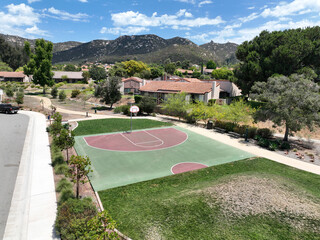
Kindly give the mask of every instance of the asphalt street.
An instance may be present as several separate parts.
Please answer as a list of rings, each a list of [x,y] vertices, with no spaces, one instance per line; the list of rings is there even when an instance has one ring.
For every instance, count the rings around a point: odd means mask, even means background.
[[[4,232],[10,208],[12,196],[13,194],[20,161],[22,153],[29,120],[28,116],[19,113],[17,114],[0,114],[0,181],[1,185],[0,192],[0,239],[3,239]]]

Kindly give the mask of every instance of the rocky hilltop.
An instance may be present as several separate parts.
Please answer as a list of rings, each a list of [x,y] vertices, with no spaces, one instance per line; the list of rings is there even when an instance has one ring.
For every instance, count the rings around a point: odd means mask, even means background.
[[[222,44],[211,42],[199,46],[186,38],[176,37],[169,39],[165,39],[152,34],[142,35],[122,36],[114,40],[95,40],[85,43],[73,41],[57,43],[53,43],[54,46],[53,63],[65,63],[72,62],[74,63],[88,61],[99,61],[112,63],[117,61],[121,61],[129,59],[134,59],[144,61],[148,63],[159,63],[165,61],[168,57],[173,61],[181,61],[188,60],[193,63],[199,63],[212,59],[219,64],[233,64],[237,62],[235,55],[236,50],[238,45],[233,43]],[[23,47],[25,41],[29,41],[33,48],[35,40],[14,36],[0,34],[6,41],[12,45]]]

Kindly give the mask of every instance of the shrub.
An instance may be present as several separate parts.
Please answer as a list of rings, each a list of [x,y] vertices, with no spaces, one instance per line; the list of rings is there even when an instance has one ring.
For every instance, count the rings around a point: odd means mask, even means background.
[[[61,83],[58,83],[54,86],[58,88],[63,86],[65,83],[63,82],[59,82]]]
[[[140,100],[139,106],[140,110],[140,113],[145,112],[148,114],[149,114],[153,112],[154,112],[154,110],[157,104],[156,103],[156,99],[148,96],[144,97]]]
[[[86,223],[96,215],[97,213],[96,209],[92,202],[91,198],[85,198],[81,200],[77,199],[69,198],[58,207],[58,211],[55,226],[57,233],[61,235],[61,239],[79,239],[84,234],[80,231],[84,231],[86,228]]]
[[[66,94],[64,90],[61,90],[59,93],[59,99],[60,101],[64,101],[66,98]]]
[[[257,128],[253,127],[249,127],[248,130],[248,138],[254,138],[255,137],[257,132]]]
[[[274,141],[270,142],[268,149],[269,147],[269,150],[274,151],[278,149],[279,145],[277,141]]]
[[[257,135],[261,136],[263,138],[271,138],[273,135],[272,131],[270,129],[266,128],[262,128],[257,130]]]
[[[56,156],[53,158],[52,165],[54,168],[56,165],[60,165],[65,163],[64,159],[62,155],[57,155],[59,156]]]
[[[283,141],[282,142],[280,145],[280,149],[283,150],[289,150],[291,147],[289,142]]]
[[[55,173],[59,175],[63,174],[66,175],[69,169],[67,164],[65,162],[64,164],[60,164],[55,166],[54,169],[55,169]]]
[[[58,203],[60,205],[69,200],[69,199],[73,199],[75,198],[74,194],[73,189],[65,189],[61,191],[61,193]]]
[[[58,94],[58,88],[59,87],[55,86],[51,89],[51,94],[53,98],[56,98]]]
[[[75,98],[80,94],[80,90],[76,89],[74,89],[73,91],[72,89],[71,98]]]
[[[264,138],[259,138],[258,141],[258,145],[265,148],[268,148],[270,144],[270,141],[268,139]]]
[[[143,96],[139,95],[134,95],[134,99],[136,104],[140,103],[141,99],[142,101]]]
[[[245,135],[246,131],[246,128],[247,130],[248,126],[238,126],[240,125],[234,127],[233,131],[241,135]]]
[[[213,106],[215,104],[216,100],[217,99],[209,99],[208,104],[208,106]]]
[[[112,111],[115,113],[122,113],[122,108],[123,107],[119,106],[117,107]]]
[[[61,191],[70,189],[72,191],[73,188],[71,187],[73,186],[71,182],[65,178],[62,178],[58,183],[56,189],[57,192],[63,192]]]
[[[235,123],[231,122],[217,121],[215,123],[216,128],[217,127],[222,128],[226,130],[226,132],[234,131],[235,127],[239,127],[239,125]]]
[[[194,124],[196,123],[196,119],[190,114],[185,114],[187,115],[183,118],[185,118],[187,123]]]
[[[132,92],[128,92],[128,95],[133,95],[135,93]]]

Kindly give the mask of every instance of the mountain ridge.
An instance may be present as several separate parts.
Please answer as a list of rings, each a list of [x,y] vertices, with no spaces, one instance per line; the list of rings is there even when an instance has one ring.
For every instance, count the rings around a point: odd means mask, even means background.
[[[201,45],[197,45],[187,38],[177,37],[166,39],[153,34],[147,34],[145,35],[124,35],[112,40],[97,39],[84,43],[73,41],[53,43],[54,48],[53,53],[53,63],[60,63],[93,61],[110,62],[120,61],[130,59],[134,59],[149,62],[147,63],[163,62],[165,57],[169,58],[173,61],[181,61],[188,60],[193,63],[200,63],[212,59],[221,65],[228,64],[233,64],[238,61],[234,55],[238,45],[234,43],[227,43],[223,44],[211,42]],[[23,46],[25,41],[29,41],[32,47],[35,45],[35,40],[15,36],[0,34],[5,40],[13,45]]]

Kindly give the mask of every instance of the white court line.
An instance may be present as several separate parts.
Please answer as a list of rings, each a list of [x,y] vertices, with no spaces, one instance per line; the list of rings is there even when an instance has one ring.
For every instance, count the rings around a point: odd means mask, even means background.
[[[158,149],[142,150],[127,151],[123,150],[117,150],[107,149],[103,148],[95,147],[89,144],[85,139],[85,137],[100,136],[104,136],[112,134],[122,134],[118,132],[119,133],[99,134],[93,135],[79,136],[79,138],[83,139],[85,143],[89,148],[93,148],[99,150],[115,152],[129,152],[127,153],[138,152],[155,151],[172,148],[183,144],[184,143],[188,140],[189,136],[186,132],[179,130],[173,127],[172,127],[161,128],[163,129],[169,129],[171,128],[180,132],[184,133],[186,136],[186,138],[181,142],[177,144],[167,147]]]
[[[140,143],[135,143],[128,138],[124,135],[121,133],[120,132],[121,136],[122,136],[129,141],[129,142],[138,147],[143,147],[147,148],[152,147],[156,147],[160,146],[164,144],[163,140],[160,139],[145,131],[142,131],[150,135],[156,139],[158,140],[156,141],[143,142],[145,143],[143,144],[148,143],[156,142],[160,141],[160,144],[156,145],[148,146],[142,146],[138,144],[142,144]]]

